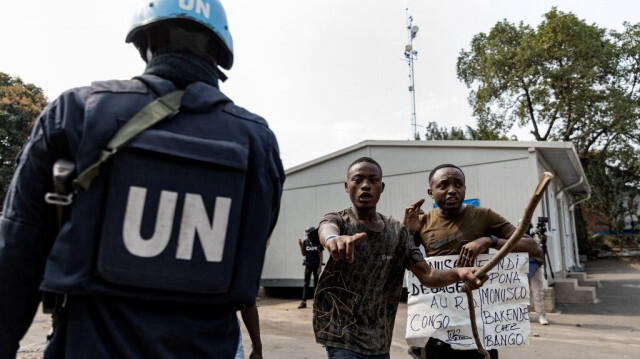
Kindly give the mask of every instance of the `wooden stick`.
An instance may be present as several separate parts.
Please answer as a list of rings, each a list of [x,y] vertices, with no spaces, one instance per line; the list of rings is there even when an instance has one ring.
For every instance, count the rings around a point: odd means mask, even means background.
[[[485,275],[503,259],[512,249],[523,236],[531,221],[534,211],[542,197],[546,188],[554,177],[551,173],[545,171],[542,175],[536,188],[524,211],[524,213],[517,228],[502,248],[486,263],[474,274],[479,278]],[[484,355],[485,359],[489,359],[490,355],[483,347],[477,329],[475,311],[473,304],[473,300],[472,291],[466,285],[461,289],[467,294],[467,298],[469,305],[469,311],[473,335],[479,352]]]

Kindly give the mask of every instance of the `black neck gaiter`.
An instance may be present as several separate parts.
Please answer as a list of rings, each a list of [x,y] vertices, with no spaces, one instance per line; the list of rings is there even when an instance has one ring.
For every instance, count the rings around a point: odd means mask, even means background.
[[[198,81],[203,82],[218,88],[218,77],[216,67],[212,64],[197,56],[187,53],[165,53],[163,54],[155,54],[148,63],[144,73],[158,76],[172,81],[176,87],[183,89],[192,83]]]

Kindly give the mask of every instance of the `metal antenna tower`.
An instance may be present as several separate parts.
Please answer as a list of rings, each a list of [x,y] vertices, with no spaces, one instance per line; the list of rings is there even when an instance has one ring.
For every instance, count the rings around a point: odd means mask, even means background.
[[[409,40],[409,44],[405,46],[405,49],[404,53],[410,68],[410,76],[409,74],[410,82],[409,91],[411,94],[411,121],[413,140],[420,140],[420,136],[417,131],[416,114],[415,94],[414,71],[414,63],[417,59],[417,51],[413,49],[413,41],[420,27],[412,25],[413,19],[409,14],[406,8],[407,16],[407,27]]]

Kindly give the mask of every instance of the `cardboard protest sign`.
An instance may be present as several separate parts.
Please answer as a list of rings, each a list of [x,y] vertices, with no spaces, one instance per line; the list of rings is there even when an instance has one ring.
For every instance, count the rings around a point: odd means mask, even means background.
[[[478,330],[483,346],[487,349],[505,347],[520,346],[528,344],[530,332],[529,312],[528,259],[528,253],[510,253],[492,270],[488,273],[489,279],[481,288],[473,291],[474,305]],[[412,272],[407,271],[408,311],[406,338],[409,345],[423,347],[431,336],[451,345],[453,349],[462,350],[477,349],[474,341],[470,323],[466,293],[462,292],[462,282],[440,288],[429,288],[422,285]],[[443,269],[454,268],[458,256],[440,256],[426,258],[427,264],[434,268]],[[483,254],[478,257],[476,266],[480,267],[491,258],[493,254]]]

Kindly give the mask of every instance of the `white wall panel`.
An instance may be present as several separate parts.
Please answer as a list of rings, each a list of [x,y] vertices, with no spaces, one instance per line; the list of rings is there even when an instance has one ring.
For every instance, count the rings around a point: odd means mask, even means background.
[[[481,206],[491,208],[516,225],[538,181],[538,176],[549,166],[534,148],[535,144],[522,144],[511,146],[505,141],[492,142],[488,145],[484,142],[460,141],[437,141],[433,143],[414,141],[373,141],[370,145],[355,146],[297,167],[288,173],[281,208],[281,215],[271,239],[262,279],[290,279],[302,281],[303,277],[302,259],[297,242],[306,227],[317,226],[324,214],[348,208],[351,204],[344,187],[348,165],[359,157],[368,156],[379,162],[383,170],[383,180],[386,186],[378,206],[378,212],[389,215],[401,221],[406,207],[422,198],[426,200],[422,208],[426,211],[433,209],[433,202],[427,194],[429,172],[436,166],[443,163],[451,163],[460,167],[464,171],[467,185],[466,199],[478,198]],[[558,203],[553,195],[547,195],[544,201],[549,202],[543,212],[543,204],[538,207],[532,221],[535,226],[538,216],[549,215],[551,223],[549,248],[554,269],[562,268],[562,244],[558,243],[562,239],[559,223],[562,219],[559,212],[566,210],[567,203]],[[553,194],[557,186],[553,183],[550,190]]]

